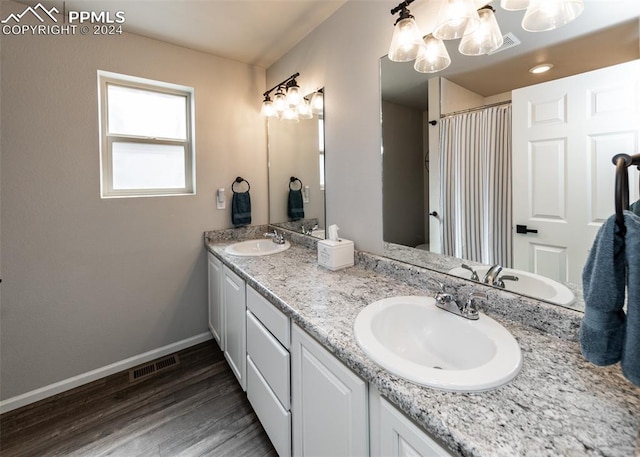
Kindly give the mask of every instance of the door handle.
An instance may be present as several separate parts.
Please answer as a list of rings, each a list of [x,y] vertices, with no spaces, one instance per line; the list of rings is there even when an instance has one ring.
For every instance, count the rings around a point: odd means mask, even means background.
[[[525,225],[516,225],[516,231],[518,234],[537,233],[538,233],[538,230],[536,229],[530,229]]]
[[[433,211],[429,213],[429,215],[437,218],[439,216],[437,212],[438,211]]]

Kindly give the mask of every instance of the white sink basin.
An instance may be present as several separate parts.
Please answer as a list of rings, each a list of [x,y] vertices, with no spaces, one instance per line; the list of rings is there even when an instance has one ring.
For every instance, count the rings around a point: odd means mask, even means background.
[[[501,324],[481,313],[478,320],[472,321],[437,308],[432,297],[405,296],[388,298],[372,303],[361,311],[356,318],[354,330],[358,344],[371,359],[391,373],[418,384],[442,390],[472,392],[488,390],[508,383],[519,373],[523,359],[517,341]]]
[[[525,295],[542,300],[565,306],[574,302],[575,297],[572,291],[564,285],[547,277],[524,271],[507,268],[503,268],[501,275],[514,275],[518,277],[519,281],[512,281],[504,280],[505,290]],[[458,267],[449,271],[449,273],[466,279],[470,279],[472,273],[465,269]],[[476,271],[481,281],[491,266],[473,266],[472,268]]]
[[[274,254],[285,251],[290,247],[290,243],[287,241],[283,244],[274,243],[271,239],[257,239],[253,240],[249,240],[235,243],[226,247],[225,251],[229,254],[237,256],[261,256]]]

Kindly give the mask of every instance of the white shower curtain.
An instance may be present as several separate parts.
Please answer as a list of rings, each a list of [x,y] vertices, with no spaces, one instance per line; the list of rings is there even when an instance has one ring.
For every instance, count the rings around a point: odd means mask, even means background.
[[[441,180],[442,238],[443,254],[488,264],[499,264],[506,267],[512,266],[512,240],[511,225],[512,221],[511,156],[511,104],[478,110],[443,118],[440,131],[441,163],[440,176]]]

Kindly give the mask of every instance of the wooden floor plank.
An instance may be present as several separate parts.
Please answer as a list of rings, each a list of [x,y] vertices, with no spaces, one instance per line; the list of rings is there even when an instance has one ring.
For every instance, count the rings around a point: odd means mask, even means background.
[[[113,456],[134,457],[212,456],[223,455],[246,456],[273,456],[277,455],[217,345],[210,341],[179,352],[180,364],[141,381],[129,383],[128,372],[122,372],[0,416],[0,454],[4,457],[50,456],[83,457]]]

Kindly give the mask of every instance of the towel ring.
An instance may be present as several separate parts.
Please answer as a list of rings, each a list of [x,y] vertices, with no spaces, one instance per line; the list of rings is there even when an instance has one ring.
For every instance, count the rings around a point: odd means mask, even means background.
[[[300,188],[296,190],[302,190],[303,186],[303,185],[301,180],[297,178],[292,176],[291,178],[290,176],[289,189],[291,190],[295,190],[293,189],[292,188],[292,184],[294,184],[297,180],[298,184],[299,182]]]
[[[616,222],[618,226],[620,235],[624,237],[626,230],[623,211],[629,209],[628,167],[635,166],[640,170],[640,154],[632,156],[625,154],[617,154],[612,159],[612,163],[616,166],[615,185],[615,202]]]
[[[235,185],[244,182],[246,182],[248,187],[247,191],[244,192],[249,192],[250,188],[250,183],[245,179],[241,177],[236,177],[233,183],[232,184],[231,188],[234,193],[237,193],[234,188]]]

